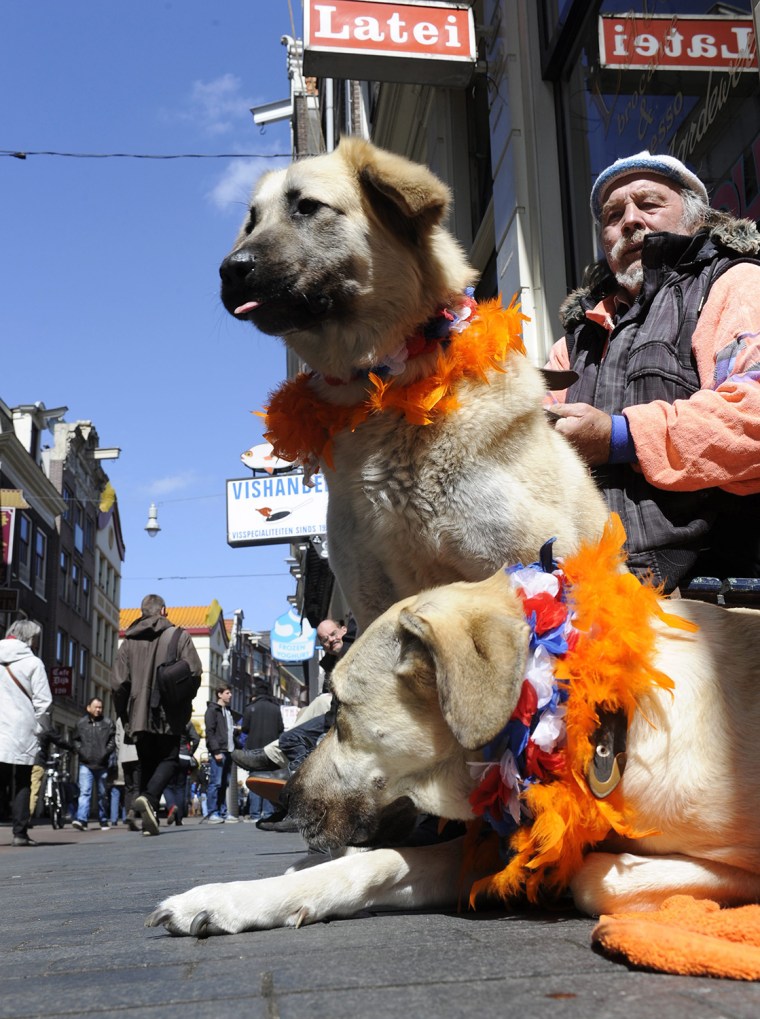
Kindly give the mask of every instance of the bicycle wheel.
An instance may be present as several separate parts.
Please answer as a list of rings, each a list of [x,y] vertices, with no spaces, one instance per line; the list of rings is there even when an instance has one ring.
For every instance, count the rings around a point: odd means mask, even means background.
[[[53,829],[59,829],[63,828],[63,813],[60,789],[60,785],[56,784],[54,788],[50,809],[51,822]]]
[[[53,806],[52,789],[50,780],[46,777],[42,792],[43,806],[44,814],[50,818],[52,824],[53,812]]]

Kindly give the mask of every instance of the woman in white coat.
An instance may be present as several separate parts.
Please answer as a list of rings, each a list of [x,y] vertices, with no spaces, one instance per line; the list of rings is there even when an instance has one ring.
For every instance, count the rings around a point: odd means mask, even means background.
[[[12,624],[4,639],[0,641],[0,786],[6,787],[11,805],[14,846],[33,846],[37,844],[27,835],[30,818],[29,799],[32,766],[39,748],[38,737],[49,725],[48,715],[52,702],[52,698],[44,665],[35,653],[39,647],[41,626],[32,620],[19,620]]]

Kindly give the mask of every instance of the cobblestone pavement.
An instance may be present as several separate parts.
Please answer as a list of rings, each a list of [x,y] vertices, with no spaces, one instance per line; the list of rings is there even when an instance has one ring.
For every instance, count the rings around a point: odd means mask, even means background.
[[[298,835],[261,832],[248,823],[212,827],[189,818],[182,828],[162,828],[160,838],[145,839],[124,829],[54,832],[43,823],[30,832],[41,844],[38,848],[12,849],[10,827],[0,825],[0,880],[3,906],[0,930],[0,1017],[128,1016],[135,1019],[153,1017],[275,1019],[334,1019],[363,1017],[479,1017],[645,1019],[756,1018],[760,1013],[760,985],[636,972],[597,956],[588,945],[593,922],[574,914],[433,913],[373,914],[300,928],[197,940],[173,938],[161,929],[144,929],[143,920],[161,898],[196,883],[277,875],[306,851]]]

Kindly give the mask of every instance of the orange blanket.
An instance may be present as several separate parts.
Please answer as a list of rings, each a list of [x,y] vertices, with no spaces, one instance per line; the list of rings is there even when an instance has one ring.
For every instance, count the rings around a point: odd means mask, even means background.
[[[760,904],[722,909],[713,901],[696,899],[686,895],[676,895],[667,899],[659,910],[651,912],[624,913],[602,916],[592,934],[592,944],[604,954],[617,961],[623,961],[637,967],[675,974],[708,976],[747,980],[760,980]]]

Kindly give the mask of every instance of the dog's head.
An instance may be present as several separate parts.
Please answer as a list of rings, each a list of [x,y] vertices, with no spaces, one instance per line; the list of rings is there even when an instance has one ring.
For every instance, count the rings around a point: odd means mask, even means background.
[[[398,844],[408,835],[418,813],[430,813],[450,819],[471,818],[468,797],[474,783],[467,763],[481,760],[479,750],[501,730],[516,705],[524,674],[529,634],[520,603],[502,573],[482,583],[455,583],[397,603],[369,627],[334,670],[333,687],[337,705],[336,723],[287,786],[288,809],[311,844],[320,848]]]
[[[456,241],[440,226],[451,199],[447,187],[426,168],[355,138],[344,138],[334,153],[297,161],[287,168],[264,174],[254,190],[248,215],[232,250],[220,267],[222,302],[237,319],[249,320],[264,333],[282,336],[310,366],[326,374],[348,378],[352,368],[370,367],[395,350],[404,338],[473,280],[473,273]]]

